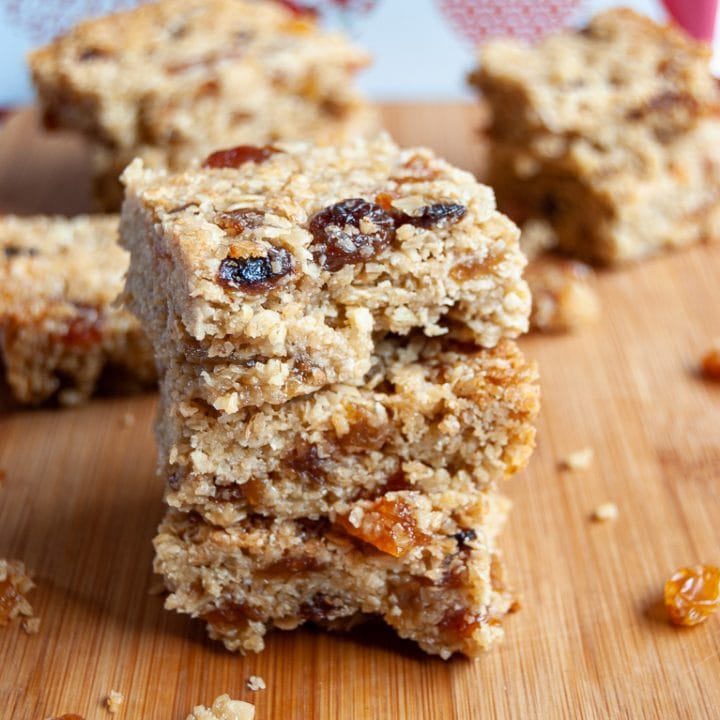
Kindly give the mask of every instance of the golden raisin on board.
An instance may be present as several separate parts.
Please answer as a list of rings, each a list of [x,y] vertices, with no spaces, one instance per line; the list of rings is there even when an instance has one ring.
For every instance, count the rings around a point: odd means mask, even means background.
[[[685,567],[676,571],[665,584],[664,593],[664,602],[671,622],[676,625],[691,626],[704,622],[713,613],[720,609],[720,570],[716,567],[698,564],[690,567]]]
[[[395,557],[399,557],[412,548],[424,544],[427,540],[427,535],[420,530],[411,508],[402,500],[384,496],[364,511],[362,516],[357,524],[351,520],[349,516],[339,516],[338,521],[347,533],[373,546],[379,550]]]
[[[719,342],[709,350],[703,357],[701,364],[701,368],[702,374],[705,378],[720,381],[720,342]]]

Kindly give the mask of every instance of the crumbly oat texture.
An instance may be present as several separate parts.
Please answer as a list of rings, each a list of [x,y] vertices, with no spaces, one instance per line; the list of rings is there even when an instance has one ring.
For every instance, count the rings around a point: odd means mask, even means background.
[[[178,356],[196,367],[203,398],[218,410],[231,413],[246,405],[282,402],[332,383],[358,379],[369,371],[375,336],[391,332],[405,335],[417,327],[429,336],[454,332],[483,347],[493,347],[502,337],[514,337],[527,330],[530,296],[522,275],[526,260],[518,248],[518,229],[495,209],[492,191],[424,149],[401,150],[385,136],[372,141],[357,141],[338,148],[321,148],[298,144],[280,144],[275,148],[240,148],[217,154],[211,165],[168,176],[136,161],[123,174],[127,190],[121,225],[121,241],[132,255],[125,299],[144,324],[160,356],[166,361]]]
[[[221,414],[188,395],[180,366],[172,365],[162,383],[163,406],[158,417],[160,472],[168,481],[165,500],[173,507],[196,511],[213,524],[226,526],[242,520],[249,513],[287,517],[315,516],[344,510],[357,498],[378,496],[390,489],[412,489],[430,493],[446,487],[461,490],[487,487],[524,467],[534,447],[534,422],[539,406],[536,367],[524,359],[513,341],[503,341],[492,350],[480,350],[445,341],[414,337],[408,342],[394,337],[378,344],[371,371],[361,384],[336,384],[279,406],[250,407],[233,414]]]
[[[376,500],[359,500],[346,514],[326,518],[290,520],[253,516],[227,529],[204,523],[198,515],[169,510],[155,540],[155,569],[163,575],[170,592],[165,606],[205,620],[211,637],[221,639],[229,650],[260,652],[264,646],[264,636],[270,628],[291,629],[309,621],[331,629],[347,629],[367,618],[380,617],[403,637],[416,641],[426,652],[447,658],[456,651],[474,657],[502,637],[502,617],[513,608],[513,595],[505,588],[494,540],[507,513],[507,501],[493,493],[460,493],[448,490],[426,494],[413,491],[389,492]]]
[[[343,36],[319,29],[309,16],[297,16],[278,3],[255,0],[161,0],[127,11],[80,23],[66,35],[30,55],[30,67],[48,126],[80,131],[95,144],[96,189],[105,206],[117,206],[121,198],[117,176],[133,157],[142,156],[149,165],[181,168],[192,158],[205,155],[218,147],[236,144],[262,144],[291,139],[310,139],[325,143],[339,142],[376,127],[376,115],[353,88],[353,75],[370,61],[367,55],[351,46]]]
[[[225,694],[216,698],[211,707],[199,706],[195,707],[192,713],[188,715],[187,720],[254,720],[255,716],[255,709],[252,704],[242,701],[232,700],[229,695]]]
[[[0,343],[7,381],[14,396],[22,403],[36,404],[56,395],[62,404],[76,404],[85,400],[92,394],[103,368],[110,364],[128,371],[143,383],[152,381],[155,375],[152,351],[136,319],[129,313],[113,304],[123,285],[123,276],[128,264],[127,253],[117,245],[118,216],[82,216],[70,220],[58,217],[5,217],[0,218]]]
[[[629,9],[616,9],[600,14],[582,31],[568,31],[552,36],[533,49],[513,40],[495,40],[483,46],[479,68],[471,78],[491,106],[493,118],[490,125],[491,155],[488,181],[497,191],[500,207],[520,222],[532,215],[552,222],[561,250],[605,264],[635,259],[666,249],[720,236],[720,88],[709,70],[710,49],[688,38],[677,27],[661,26]]]
[[[12,621],[18,618],[23,618],[24,622],[34,619],[33,609],[26,596],[35,586],[27,573],[24,565],[21,561],[15,560],[0,559],[0,627],[5,626]],[[25,630],[30,634],[34,634],[35,623],[33,623]]]

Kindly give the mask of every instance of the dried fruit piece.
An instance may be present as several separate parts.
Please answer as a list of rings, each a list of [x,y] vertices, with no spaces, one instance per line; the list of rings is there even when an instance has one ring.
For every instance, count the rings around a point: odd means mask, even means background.
[[[441,229],[458,222],[465,216],[467,210],[465,206],[457,203],[434,203],[434,204],[422,207],[417,215],[411,215],[404,213],[400,214],[397,219],[397,225],[408,224],[425,229]]]
[[[413,155],[402,165],[403,171],[400,175],[391,178],[400,184],[419,182],[429,182],[439,178],[440,170],[430,167],[427,158],[420,155]]]
[[[664,593],[664,602],[671,622],[677,625],[692,626],[704,622],[713,613],[720,609],[720,568],[698,564],[690,567],[684,567],[675,572],[665,584]]]
[[[236,168],[248,162],[261,163],[265,161],[280,150],[270,145],[260,146],[240,145],[235,147],[214,152],[205,159],[202,165],[205,168]]]
[[[450,634],[462,639],[471,636],[486,620],[485,616],[481,614],[473,612],[467,609],[458,609],[446,613],[443,617],[439,624],[439,629],[444,633]]]
[[[398,558],[412,548],[425,543],[429,537],[419,529],[413,510],[403,500],[384,496],[364,510],[358,507],[347,516],[338,516],[338,521],[347,533],[364,541],[381,551]]]
[[[225,231],[229,236],[236,236],[241,234],[245,231],[254,229],[263,225],[264,215],[264,211],[252,208],[241,208],[219,213],[214,220],[215,224]]]
[[[343,449],[348,452],[359,452],[369,450],[380,450],[391,434],[391,426],[386,422],[381,423],[373,422],[374,418],[362,407],[349,404],[346,407],[346,418],[348,425],[347,432],[338,438],[338,442]]]
[[[461,548],[466,547],[466,543],[476,540],[477,535],[475,530],[471,528],[462,528],[459,532],[454,534],[453,536],[456,540]]]
[[[249,621],[258,621],[264,618],[253,608],[245,604],[233,603],[229,603],[221,608],[216,608],[201,616],[205,622],[217,628],[221,631],[227,631],[246,627]]]
[[[702,375],[706,378],[714,380],[720,380],[720,339],[707,351],[702,360],[701,367]]]
[[[326,477],[325,463],[322,457],[320,457],[317,446],[308,444],[295,449],[295,451],[285,458],[284,462],[288,469],[295,473],[300,480],[304,482],[311,482],[315,483],[323,481]]]
[[[94,47],[89,47],[82,50],[79,55],[78,58],[80,62],[85,62],[98,59],[111,57],[113,53],[105,49]]]
[[[34,257],[38,254],[38,250],[33,247],[24,247],[13,245],[8,245],[3,248],[3,251],[5,258],[9,259],[20,256]]]
[[[293,272],[294,268],[291,253],[283,248],[270,247],[267,256],[238,258],[228,256],[221,262],[218,274],[218,280],[222,285],[251,294],[259,294],[270,290],[279,283],[282,278]]]
[[[364,262],[373,258],[392,243],[395,236],[395,224],[392,216],[379,205],[359,198],[345,200],[328,207],[314,215],[308,228],[313,237],[311,248],[315,261],[327,270],[334,272],[349,264]]]
[[[100,344],[102,340],[102,333],[100,327],[101,318],[98,309],[94,307],[75,305],[79,314],[70,321],[65,332],[57,336],[61,343],[68,347],[76,347],[85,348]]]

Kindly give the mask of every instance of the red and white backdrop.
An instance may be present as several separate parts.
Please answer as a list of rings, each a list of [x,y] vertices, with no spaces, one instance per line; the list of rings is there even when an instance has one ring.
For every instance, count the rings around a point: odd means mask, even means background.
[[[489,37],[510,34],[532,41],[555,29],[580,23],[599,10],[617,3],[606,0],[276,0],[315,13],[329,26],[343,28],[372,53],[376,62],[360,81],[364,90],[376,99],[446,99],[467,95],[463,78],[473,64],[474,48]],[[138,4],[138,0],[0,0],[0,107],[29,102],[32,96],[23,60],[25,53],[33,46],[47,41],[80,18]],[[715,31],[718,0],[626,0],[623,4],[633,6],[657,19],[672,19],[697,36],[716,44],[715,70],[720,72],[720,30]]]

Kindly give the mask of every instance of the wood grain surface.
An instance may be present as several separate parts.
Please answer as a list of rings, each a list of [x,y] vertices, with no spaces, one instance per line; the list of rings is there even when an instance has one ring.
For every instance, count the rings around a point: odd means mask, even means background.
[[[720,330],[720,243],[666,256],[597,278],[604,309],[600,324],[570,336],[525,338],[524,350],[540,362],[544,400],[537,450],[528,470],[505,485],[515,506],[502,540],[511,581],[522,593],[523,610],[507,621],[507,642],[476,662],[430,658],[378,628],[345,635],[306,630],[272,633],[263,654],[241,658],[206,639],[203,624],[163,610],[161,597],[151,595],[151,539],[161,513],[161,485],[154,475],[153,417],[155,396],[103,397],[80,409],[19,411],[6,401],[0,421],[0,466],[7,474],[0,495],[0,557],[20,558],[33,570],[38,586],[30,598],[43,623],[37,636],[28,636],[16,625],[0,629],[0,720],[37,720],[74,711],[88,720],[110,717],[100,703],[111,688],[126,696],[119,720],[183,720],[192,706],[224,693],[256,703],[258,720],[554,718],[720,718],[720,616],[692,630],[669,627],[657,606],[665,579],[676,567],[701,561],[720,563],[720,384],[701,380],[695,371],[700,355]],[[0,212],[75,212],[88,208],[87,158],[80,143],[68,137],[43,138],[25,111],[0,128]],[[471,106],[386,106],[387,125],[402,143],[425,143],[464,167],[477,170],[482,156],[473,134],[478,115]],[[596,459],[587,471],[568,472],[558,467],[566,453],[589,445]],[[608,500],[618,504],[618,522],[598,524],[589,519],[595,506]],[[264,677],[268,689],[253,694],[244,685],[250,674]],[[122,422],[127,412],[137,420],[131,427]]]

